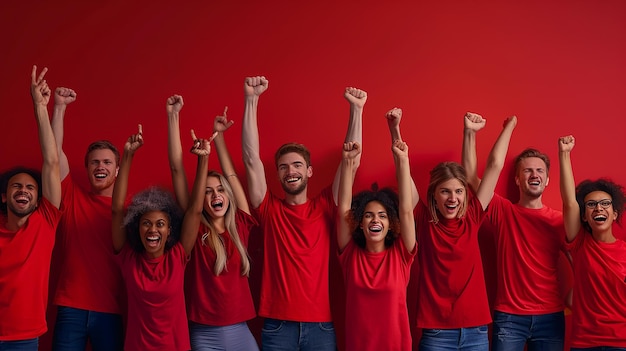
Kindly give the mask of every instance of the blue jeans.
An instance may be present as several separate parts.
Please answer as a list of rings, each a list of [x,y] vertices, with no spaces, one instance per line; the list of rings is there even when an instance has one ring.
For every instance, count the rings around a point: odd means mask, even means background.
[[[288,351],[296,350],[305,351],[336,351],[336,346],[335,331],[332,322],[298,322],[277,320],[266,317],[262,331],[262,349],[265,351],[275,351],[273,350]]]
[[[121,315],[84,310],[70,307],[58,306],[58,310],[53,337],[52,350],[65,351],[84,351],[89,340],[93,351],[117,351],[123,349],[123,327]]]
[[[518,315],[494,311],[492,340],[492,351],[523,351],[527,343],[527,351],[561,351],[564,347],[565,323],[564,313],[560,312],[540,315]]]
[[[436,351],[440,350],[453,351],[489,351],[488,328],[486,325],[476,327],[453,329],[423,329],[419,347],[419,351]]]
[[[198,323],[190,322],[189,328],[192,351],[208,351],[212,350],[235,351],[259,351],[257,343],[245,322],[224,326],[210,326]]]
[[[14,341],[0,341],[0,351],[38,351],[38,338],[31,339]]]

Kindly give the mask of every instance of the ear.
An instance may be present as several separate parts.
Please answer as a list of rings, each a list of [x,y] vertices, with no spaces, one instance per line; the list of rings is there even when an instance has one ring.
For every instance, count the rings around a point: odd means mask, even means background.
[[[312,166],[308,166],[307,171],[307,175],[308,177],[312,177],[313,173],[313,169]]]
[[[548,186],[550,178],[548,178],[550,177],[546,178],[545,186]]]
[[[119,166],[117,166],[116,169],[115,177],[117,177],[119,172]]]
[[[520,186],[520,181],[518,176],[515,176],[515,182],[516,186],[520,187],[518,186]]]
[[[618,217],[618,212],[616,211],[614,211],[614,215],[615,219],[614,217],[615,221]]]
[[[6,203],[7,201],[7,197],[6,193],[3,193],[2,196],[2,203]]]

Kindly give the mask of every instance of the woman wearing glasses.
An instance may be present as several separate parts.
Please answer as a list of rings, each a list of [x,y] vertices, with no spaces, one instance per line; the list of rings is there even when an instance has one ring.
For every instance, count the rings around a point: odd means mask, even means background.
[[[574,268],[573,312],[571,350],[626,350],[626,273],[626,242],[614,237],[612,229],[613,223],[619,221],[619,216],[624,210],[625,196],[623,187],[607,179],[586,180],[575,186],[570,155],[576,141],[572,135],[559,138],[559,149],[561,192],[564,220],[568,250],[572,256]]]

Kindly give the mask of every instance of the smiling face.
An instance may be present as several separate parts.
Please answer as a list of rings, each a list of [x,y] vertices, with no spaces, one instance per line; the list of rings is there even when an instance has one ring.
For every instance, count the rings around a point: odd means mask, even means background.
[[[167,240],[170,234],[171,229],[168,214],[162,211],[150,211],[145,213],[140,217],[139,226],[139,233],[141,241],[145,249],[147,255],[152,258],[156,258],[162,256],[164,252]]]
[[[588,224],[592,233],[596,234],[611,233],[612,225],[617,218],[618,214],[614,209],[612,202],[612,197],[607,193],[603,191],[593,191],[584,197],[584,213],[581,219]]]
[[[2,201],[7,204],[7,210],[20,218],[30,215],[37,208],[38,198],[38,186],[37,182],[33,177],[26,173],[18,173],[10,178],[7,186],[6,193],[2,195]]]
[[[288,194],[293,195],[297,195],[305,191],[308,183],[308,179],[312,174],[312,167],[307,165],[305,159],[299,153],[291,152],[283,155],[278,159],[277,163],[279,182],[280,180],[283,190]]]
[[[466,190],[462,183],[457,178],[452,178],[436,186],[433,194],[436,210],[446,219],[451,219],[458,218],[460,209],[462,208],[466,200]]]
[[[109,149],[95,149],[90,152],[87,158],[87,173],[93,192],[98,194],[104,191],[112,190],[119,167],[116,163],[116,155]]]
[[[230,200],[220,179],[214,176],[207,177],[205,201],[204,204],[204,210],[208,213],[211,218],[217,218],[224,217],[230,205]]]
[[[372,252],[379,252],[385,249],[385,239],[388,233],[390,224],[388,214],[384,206],[379,201],[371,201],[366,205],[360,225],[364,235],[367,249]]]
[[[515,181],[517,186],[519,187],[521,197],[523,196],[531,198],[540,198],[549,182],[547,167],[544,161],[537,157],[527,157],[520,160],[516,173]]]

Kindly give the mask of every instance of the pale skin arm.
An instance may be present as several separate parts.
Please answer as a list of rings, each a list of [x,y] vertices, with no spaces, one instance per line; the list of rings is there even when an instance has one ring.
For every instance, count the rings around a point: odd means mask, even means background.
[[[52,122],[52,128],[56,141],[57,151],[59,156],[60,176],[61,180],[65,179],[70,172],[68,159],[62,148],[64,135],[64,118],[66,109],[68,105],[76,100],[77,96],[74,90],[62,87],[58,87],[55,91],[54,96],[55,105],[54,106]]]
[[[402,109],[395,107],[388,111],[385,116],[387,120],[388,125],[391,137],[392,147],[396,140],[403,141],[400,130],[400,124],[402,116]],[[419,200],[419,194],[412,178],[411,178],[411,185],[410,190],[412,194],[412,209],[416,206]]]
[[[362,121],[363,109],[367,99],[367,93],[363,90],[352,87],[347,87],[344,92],[344,96],[350,105],[350,117],[348,127],[344,141],[344,143],[353,142],[357,142],[362,148]],[[336,172],[332,187],[333,195],[336,204],[338,204],[339,181],[340,181],[341,163]],[[352,177],[354,178],[357,170],[360,164],[361,153],[358,154],[354,164]]]
[[[42,173],[42,193],[45,198],[57,208],[60,208],[61,198],[61,183],[59,167],[59,158],[56,144],[47,109],[47,105],[50,99],[51,91],[44,78],[48,68],[44,68],[37,77],[37,67],[33,66],[31,74],[31,85],[30,89],[39,136],[39,141],[43,158]]]
[[[217,154],[223,174],[227,179],[230,184],[234,194],[238,209],[250,215],[250,210],[246,195],[240,180],[237,176],[233,162],[225,142],[224,132],[234,124],[234,120],[228,120],[227,115],[228,108],[226,107],[222,116],[217,116],[214,121],[214,127],[213,129],[216,134],[214,140]]]
[[[361,152],[360,144],[356,142],[347,142],[343,144],[342,161],[340,168],[340,174],[338,198],[338,228],[337,232],[338,248],[341,253],[352,238],[352,234],[350,231],[350,227],[346,217],[351,207],[354,177],[353,178],[354,170],[357,165]]]
[[[183,155],[180,134],[180,112],[184,104],[183,97],[179,95],[173,95],[166,100],[166,110],[168,117],[168,155],[173,186],[177,202],[182,209],[186,209],[189,201],[188,186],[183,163]]]
[[[486,120],[480,115],[474,113],[466,112],[464,119],[464,134],[462,150],[462,164],[466,171],[467,179],[469,184],[474,191],[478,189],[480,182],[477,171],[476,142],[476,133],[486,125]]]
[[[559,138],[559,151],[560,173],[560,189],[563,206],[563,212],[564,224],[567,242],[573,241],[579,233],[581,225],[580,220],[580,208],[576,198],[575,187],[576,189],[571,160],[571,152],[575,144],[575,138],[570,135]]]
[[[414,205],[413,200],[413,196],[406,196],[412,193],[412,188],[416,188],[411,177],[408,153],[408,147],[405,142],[398,140],[394,140],[392,148],[396,170],[396,176],[398,185],[399,203],[400,234],[404,244],[409,252],[413,252],[416,245],[416,237],[415,224],[413,212]]]
[[[475,193],[482,206],[483,210],[485,210],[493,197],[499,176],[503,168],[511,137],[517,122],[517,118],[514,115],[505,121],[504,126],[491,151],[488,158],[483,178]]]
[[[267,189],[267,185],[264,167],[260,157],[259,138],[257,115],[259,97],[268,87],[268,80],[262,76],[246,77],[244,84],[244,90],[245,102],[242,132],[242,145],[243,161],[245,166],[248,184],[250,204],[254,208],[258,208],[266,195]]]
[[[141,123],[138,127],[138,133],[130,136],[127,140],[124,146],[124,153],[121,160],[118,175],[115,182],[112,197],[112,233],[113,249],[116,254],[120,252],[125,244],[126,238],[125,228],[123,227],[124,211],[124,207],[125,199],[127,195],[130,170],[135,152],[144,144]]]
[[[206,176],[208,169],[208,160],[211,149],[210,144],[211,139],[197,139],[192,129],[191,134],[194,143],[191,152],[199,157],[198,159],[195,178],[190,198],[190,201],[186,209],[181,232],[180,241],[187,255],[190,255],[197,238],[199,226],[201,221],[204,201],[206,190]]]

